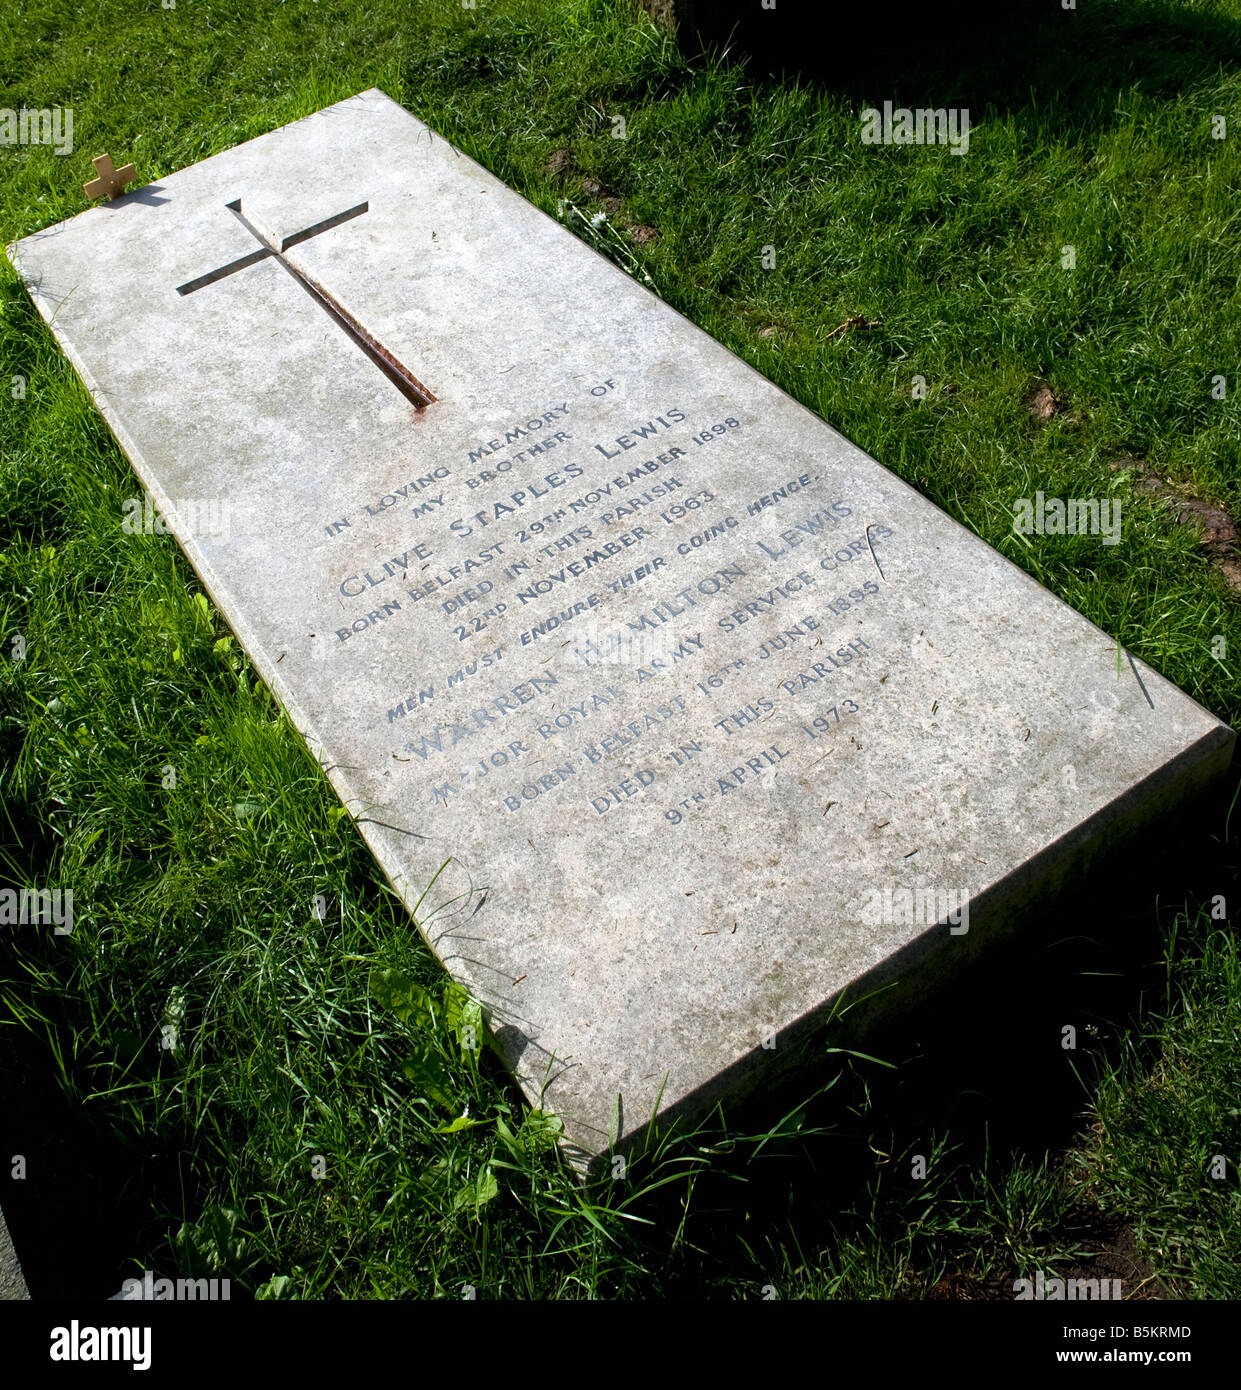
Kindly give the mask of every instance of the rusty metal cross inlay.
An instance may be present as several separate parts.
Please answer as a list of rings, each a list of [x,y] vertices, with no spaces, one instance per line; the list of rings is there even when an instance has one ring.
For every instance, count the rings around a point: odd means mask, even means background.
[[[177,294],[184,296],[196,292],[224,278],[269,258],[274,258],[350,338],[399,391],[420,410],[436,399],[402,363],[341,306],[327,290],[287,259],[285,253],[300,244],[366,213],[370,203],[362,203],[312,225],[279,241],[244,215],[239,198],[226,206],[260,244],[259,249],[177,287]]]

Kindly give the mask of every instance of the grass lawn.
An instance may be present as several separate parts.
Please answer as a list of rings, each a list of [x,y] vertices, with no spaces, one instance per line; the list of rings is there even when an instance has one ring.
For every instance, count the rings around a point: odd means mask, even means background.
[[[1014,1277],[1106,1271],[1132,1295],[1241,1296],[1240,953],[1220,898],[1235,897],[1236,826],[1220,815],[1192,861],[1166,863],[1160,899],[1105,882],[1075,923],[1052,922],[1001,999],[962,995],[944,1024],[902,1039],[876,1061],[843,1056],[824,1090],[780,1116],[718,1115],[699,1134],[672,1138],[615,1180],[582,1187],[557,1157],[554,1120],[528,1111],[501,1069],[458,1043],[462,1007],[294,729],[256,678],[171,536],[126,534],[123,507],[140,489],[115,441],[5,262],[0,287],[0,886],[71,887],[79,926],[71,936],[0,927],[0,1114],[27,1176],[0,1182],[0,1196],[35,1294],[109,1294],[138,1270],[229,1275],[239,1297],[482,1297],[1011,1297]],[[320,1],[34,1],[0,19],[0,106],[73,107],[75,149],[1,148],[0,230],[7,242],[82,210],[90,156],[105,148],[148,182],[375,85],[631,273],[1226,721],[1241,718],[1241,612],[1222,541],[1206,547],[1188,501],[1221,522],[1241,512],[1241,4],[1087,2],[1020,39],[980,46],[965,70],[930,49],[879,77],[781,81],[721,57],[691,61],[622,0]],[[969,152],[861,144],[860,109],[888,101],[970,108]],[[1013,501],[1047,495],[1122,501],[1124,543],[1015,534]],[[877,326],[834,334],[857,314]]]

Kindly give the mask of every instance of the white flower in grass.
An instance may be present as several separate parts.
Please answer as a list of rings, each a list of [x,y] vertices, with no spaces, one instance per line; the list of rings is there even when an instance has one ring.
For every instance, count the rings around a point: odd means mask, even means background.
[[[182,988],[175,985],[170,992],[165,1007],[161,1029],[161,1048],[175,1053],[178,1046],[180,1028],[186,1013],[186,1002]]]

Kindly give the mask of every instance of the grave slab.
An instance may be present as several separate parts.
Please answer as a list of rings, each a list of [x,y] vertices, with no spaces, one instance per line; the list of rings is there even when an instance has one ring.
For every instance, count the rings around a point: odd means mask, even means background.
[[[561,1114],[577,1161],[627,1142],[654,1113],[691,1115],[770,1076],[843,1000],[879,1012],[927,992],[1104,852],[1223,772],[1234,740],[1229,728],[831,428],[375,89],[26,238],[10,251],[32,295],[213,599],[304,737],[439,959],[484,1005],[504,1056],[532,1102]]]

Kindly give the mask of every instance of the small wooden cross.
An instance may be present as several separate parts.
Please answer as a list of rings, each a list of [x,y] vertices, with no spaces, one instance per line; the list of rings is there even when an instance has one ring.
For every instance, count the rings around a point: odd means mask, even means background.
[[[117,171],[108,153],[105,153],[92,159],[98,177],[84,184],[84,190],[88,198],[95,199],[102,197],[113,198],[124,192],[125,183],[136,180],[135,166],[130,162]]]

